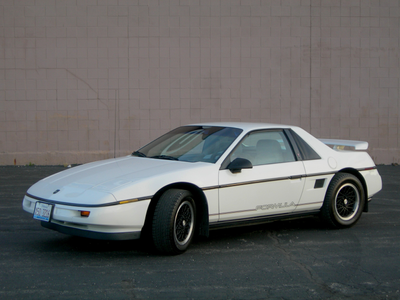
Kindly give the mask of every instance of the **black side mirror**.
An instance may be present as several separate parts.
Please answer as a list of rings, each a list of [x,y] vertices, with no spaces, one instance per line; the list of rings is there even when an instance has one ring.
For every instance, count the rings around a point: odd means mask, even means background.
[[[253,168],[253,166],[251,162],[247,159],[241,158],[237,158],[231,162],[227,167],[232,173],[240,173],[242,169],[249,169]]]

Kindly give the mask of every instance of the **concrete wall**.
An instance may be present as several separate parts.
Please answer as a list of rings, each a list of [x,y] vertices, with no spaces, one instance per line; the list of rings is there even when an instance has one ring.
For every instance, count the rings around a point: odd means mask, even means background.
[[[377,163],[400,163],[399,136],[399,43],[399,0],[221,0],[6,0],[0,0],[0,164],[62,164],[79,163],[127,154],[161,134],[181,124],[203,121],[254,121],[283,123],[299,125],[318,137],[365,140],[370,143],[369,151]]]

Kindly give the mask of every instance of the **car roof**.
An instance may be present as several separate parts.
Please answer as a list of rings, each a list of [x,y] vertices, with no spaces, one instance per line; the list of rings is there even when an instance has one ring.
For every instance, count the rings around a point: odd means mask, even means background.
[[[209,122],[205,123],[195,123],[187,125],[188,126],[211,126],[228,127],[239,128],[244,130],[245,131],[255,130],[260,129],[264,129],[285,128],[293,128],[297,126],[294,126],[281,124],[265,123],[261,123],[241,122]]]

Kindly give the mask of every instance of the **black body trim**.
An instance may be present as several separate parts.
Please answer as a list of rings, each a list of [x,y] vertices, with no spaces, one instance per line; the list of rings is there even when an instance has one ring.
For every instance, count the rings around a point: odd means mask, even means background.
[[[152,196],[146,197],[136,198],[135,200],[137,201],[123,200],[110,203],[100,204],[84,204],[72,203],[64,202],[60,201],[50,200],[32,195],[26,192],[26,196],[39,201],[51,204],[55,204],[68,206],[81,207],[94,207],[92,208],[101,207],[105,207],[118,205],[141,201],[148,200],[152,198]]]
[[[116,233],[107,233],[97,232],[69,227],[53,223],[45,222],[42,221],[41,224],[43,227],[57,231],[64,234],[83,237],[86,238],[104,240],[126,240],[139,239],[141,233],[140,231],[136,232]]]
[[[341,171],[339,170],[335,171],[317,173],[300,175],[295,175],[284,177],[279,177],[261,180],[250,181],[235,183],[224,185],[214,186],[202,188],[203,191],[221,188],[225,188],[244,185],[263,183],[277,181],[287,180],[291,180],[303,178],[314,177],[330,175],[333,175]],[[356,169],[359,172],[368,170],[377,169],[376,165],[375,167],[371,167]]]
[[[238,186],[254,184],[264,183],[268,182],[277,181],[287,180],[292,179],[289,177],[278,177],[276,178],[260,180],[248,181],[244,182],[234,183],[223,185],[221,185],[217,188],[225,188]]]
[[[291,219],[296,219],[304,217],[307,217],[319,214],[320,210],[315,210],[311,211],[298,213],[292,213],[272,215],[266,216],[256,217],[244,219],[239,219],[227,221],[222,221],[211,223],[209,224],[210,230],[215,229],[219,229],[233,227],[247,226],[266,223],[271,222],[278,220]]]
[[[322,176],[329,175],[333,175],[341,171],[339,170],[335,171],[300,175],[295,175],[284,177],[280,177],[261,180],[250,181],[235,183],[224,185],[220,185],[200,188],[201,190],[206,191],[216,189],[226,188],[231,187],[237,186],[254,184],[286,180],[291,180],[303,178]],[[50,200],[32,195],[26,192],[26,196],[27,196],[33,199],[51,204],[55,204],[62,205],[80,207],[105,207],[123,204],[147,200],[151,200],[154,196],[149,196],[132,199],[122,200],[110,203],[100,204],[95,205],[93,204],[84,204],[70,203],[58,201]],[[377,169],[375,165],[374,167],[361,168],[356,170],[360,172],[363,171]]]

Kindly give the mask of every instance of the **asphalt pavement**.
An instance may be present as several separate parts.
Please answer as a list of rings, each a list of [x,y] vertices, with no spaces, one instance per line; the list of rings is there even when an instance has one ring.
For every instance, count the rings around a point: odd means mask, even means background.
[[[23,211],[21,205],[23,197],[29,186],[44,177],[65,169],[64,167],[0,167],[0,299],[383,299],[400,299],[400,166],[378,166],[383,179],[383,189],[370,204],[368,213],[364,213],[358,223],[350,229],[338,230],[326,229],[317,217],[295,220],[283,221],[248,227],[212,231],[209,238],[195,241],[186,253],[176,256],[162,256],[150,251],[140,241],[100,241],[68,236],[44,228],[28,214]]]

